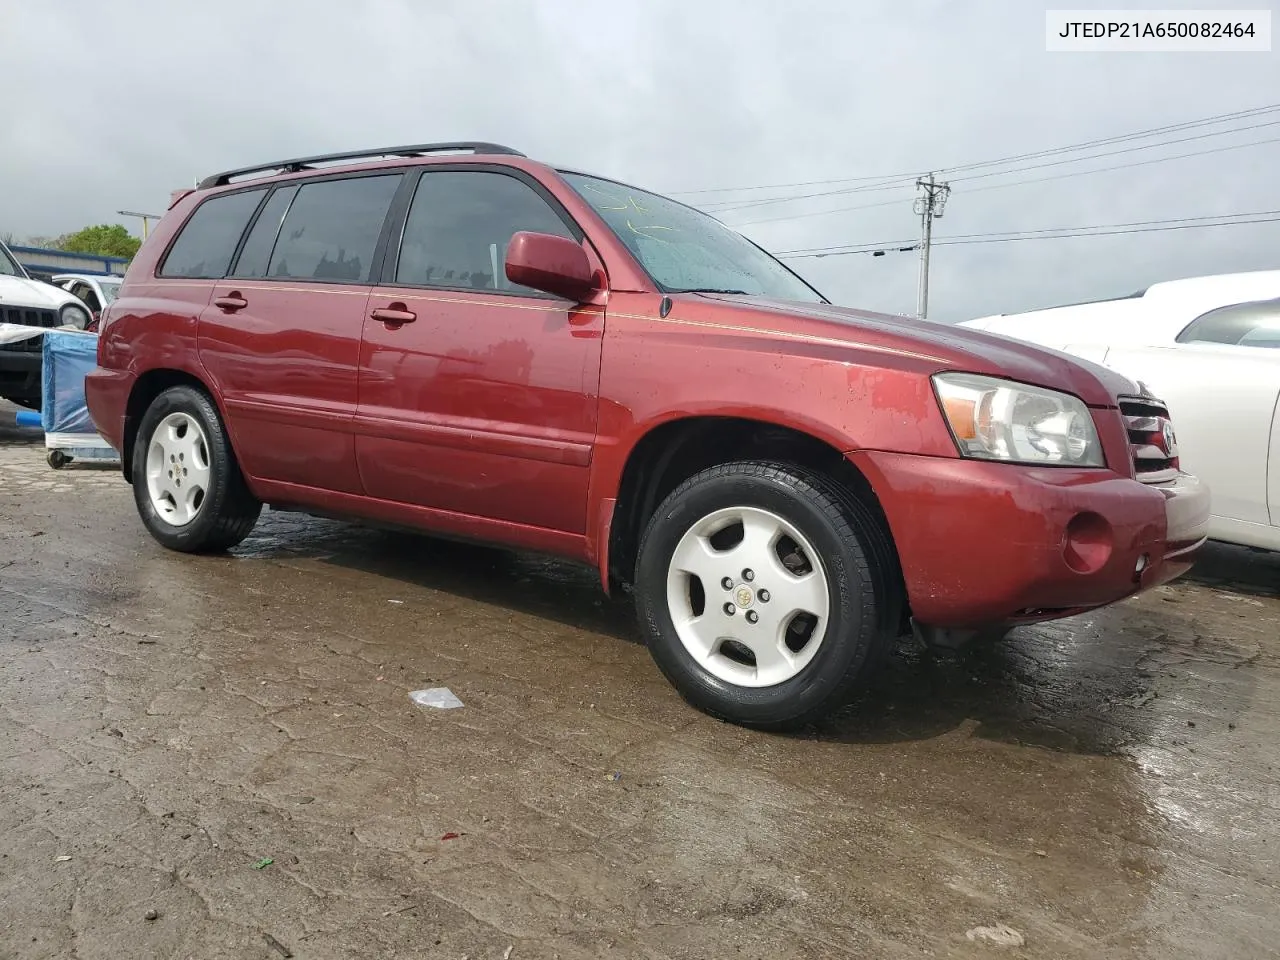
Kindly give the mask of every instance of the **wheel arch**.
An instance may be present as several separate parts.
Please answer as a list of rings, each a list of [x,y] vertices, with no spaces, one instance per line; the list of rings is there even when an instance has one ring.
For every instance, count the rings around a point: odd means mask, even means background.
[[[155,368],[140,374],[134,381],[126,404],[121,454],[122,468],[126,479],[132,484],[132,469],[133,451],[140,422],[146,411],[158,396],[166,390],[178,386],[190,386],[203,392],[210,399],[226,426],[226,417],[217,397],[204,381],[190,372],[174,368]],[[228,428],[228,443],[232,442]]]
[[[880,500],[867,477],[831,441],[792,426],[753,417],[696,415],[671,419],[651,427],[629,448],[612,502],[612,508],[603,519],[597,558],[604,587],[611,593],[631,587],[640,540],[647,523],[663,500],[685,480],[708,467],[741,460],[767,460],[801,466],[821,473],[868,507],[894,543]]]

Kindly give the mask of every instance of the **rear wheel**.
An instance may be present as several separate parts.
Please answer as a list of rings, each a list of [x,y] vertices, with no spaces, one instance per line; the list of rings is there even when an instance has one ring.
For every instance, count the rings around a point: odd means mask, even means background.
[[[860,501],[822,475],[795,466],[750,461],[714,467],[696,475],[671,494],[653,516],[641,544],[636,577],[639,619],[655,661],[686,699],[707,713],[745,725],[784,730],[810,722],[846,703],[894,641],[901,601],[894,554],[883,524]]]
[[[250,533],[260,514],[261,505],[248,491],[218,413],[208,396],[192,386],[177,386],[164,391],[152,403],[140,422],[132,460],[134,493],[138,511],[149,532],[166,547],[187,553],[224,550],[240,542]]]

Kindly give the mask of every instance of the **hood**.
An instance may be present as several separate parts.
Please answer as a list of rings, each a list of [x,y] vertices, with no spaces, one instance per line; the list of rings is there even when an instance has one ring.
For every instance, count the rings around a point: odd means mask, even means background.
[[[1119,395],[1140,395],[1140,386],[1111,369],[1059,351],[980,330],[826,304],[814,304],[766,300],[762,298],[716,294],[707,297],[775,315],[782,326],[784,317],[796,317],[818,322],[821,336],[848,340],[851,344],[872,342],[925,355],[935,366],[934,372],[953,370],[1006,378],[1074,394],[1091,406],[1114,406]]]
[[[0,308],[13,307],[48,309],[58,310],[63,304],[80,302],[66,290],[39,281],[6,275],[0,275]]]

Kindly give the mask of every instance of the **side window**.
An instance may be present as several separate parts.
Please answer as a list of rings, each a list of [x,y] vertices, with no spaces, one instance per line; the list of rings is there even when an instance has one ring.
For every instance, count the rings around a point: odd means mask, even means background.
[[[298,189],[296,185],[276,189],[263,207],[243,246],[231,276],[239,278],[260,278],[266,276],[272,253],[285,215]]]
[[[245,226],[265,194],[265,188],[211,198],[201,204],[183,227],[157,273],[160,277],[213,279],[224,277]]]
[[[1241,339],[1240,344],[1246,346],[1273,348],[1280,348],[1280,311],[1270,319],[1268,323],[1253,328]]]
[[[1179,343],[1217,343],[1269,347],[1280,347],[1280,299],[1234,304],[1214,309],[1200,316],[1185,328],[1177,337]]]
[[[267,277],[282,278],[369,282],[373,255],[387,213],[402,175],[394,174],[323,181],[304,184],[298,190],[285,216],[269,262]]]
[[[426,171],[419,181],[405,225],[395,278],[397,284],[525,293],[541,297],[547,295],[507,281],[504,266],[507,247],[513,235],[521,231],[536,231],[576,239],[559,215],[530,186],[513,176],[483,171]]]
[[[99,312],[101,309],[98,298],[89,284],[81,282],[74,285],[71,291],[74,295],[81,299],[93,312]]]

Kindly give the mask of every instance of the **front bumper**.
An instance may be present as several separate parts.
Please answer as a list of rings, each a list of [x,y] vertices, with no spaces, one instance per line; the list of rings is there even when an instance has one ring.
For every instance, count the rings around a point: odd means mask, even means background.
[[[1190,568],[1209,528],[1209,489],[1196,478],[1183,473],[1161,484],[1147,484],[1109,471],[1026,467],[1009,464],[861,451],[848,456],[871,483],[881,501],[897,548],[913,617],[919,623],[938,627],[971,628],[1057,619],[1109,604],[1180,576]]]

